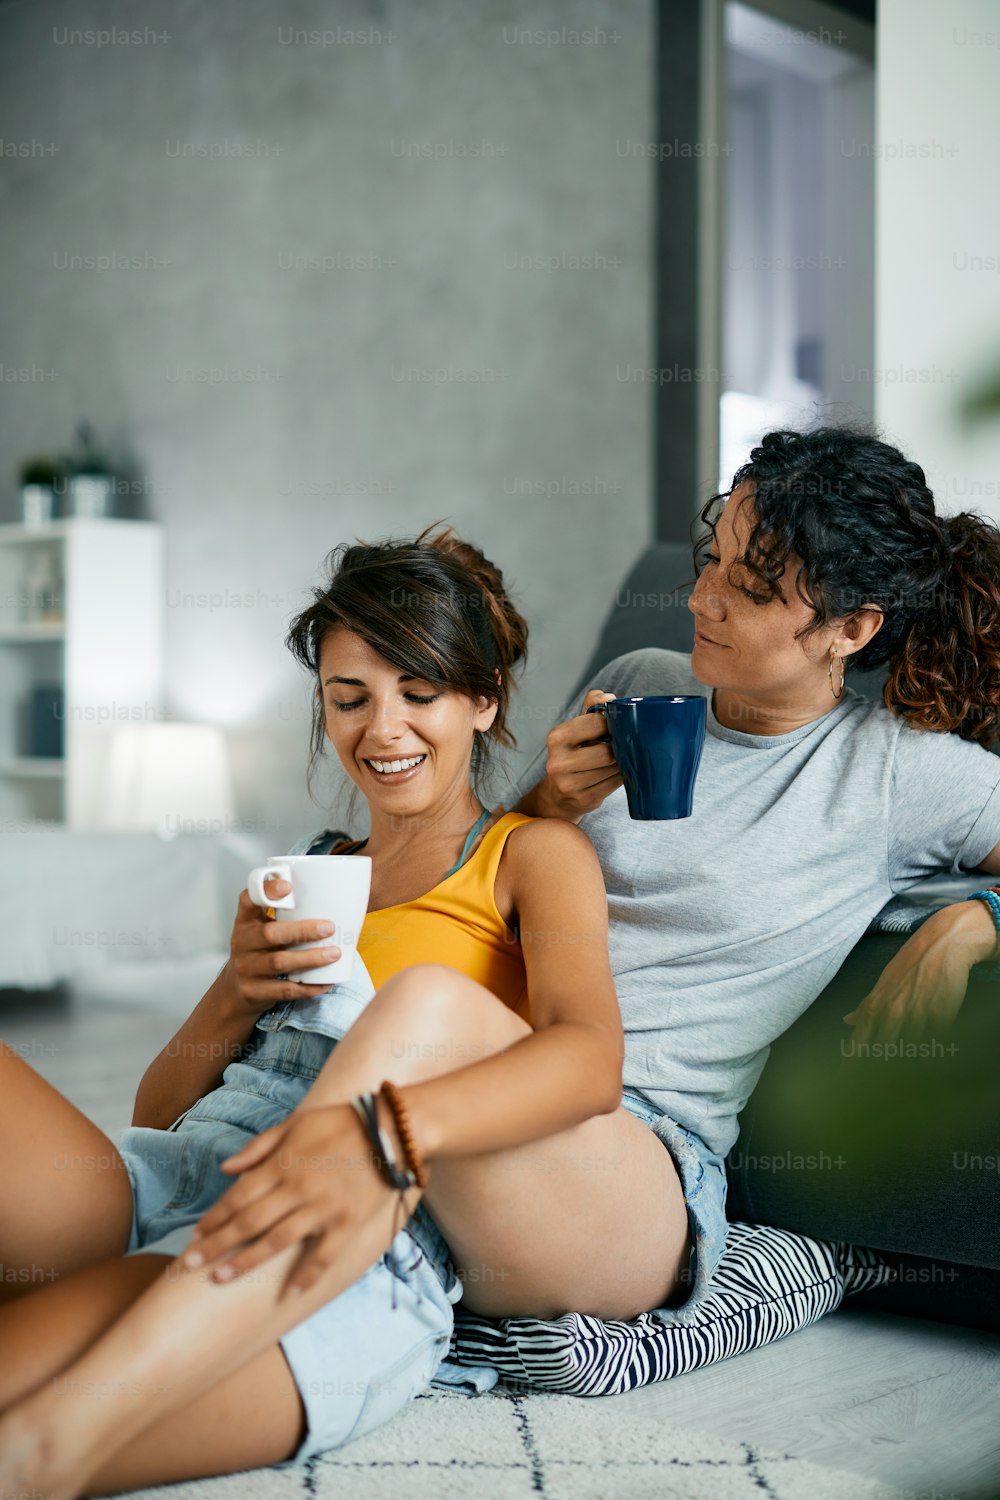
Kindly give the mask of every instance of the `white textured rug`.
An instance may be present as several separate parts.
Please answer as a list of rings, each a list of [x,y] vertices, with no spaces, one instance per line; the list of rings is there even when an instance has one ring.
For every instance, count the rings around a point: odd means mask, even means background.
[[[499,1390],[475,1398],[435,1391],[420,1395],[383,1427],[303,1467],[260,1470],[138,1493],[161,1500],[362,1500],[501,1500],[738,1500],[899,1500],[900,1493],[863,1478],[699,1433],[651,1423],[647,1414],[630,1416],[622,1398],[579,1398],[538,1393],[527,1396]]]

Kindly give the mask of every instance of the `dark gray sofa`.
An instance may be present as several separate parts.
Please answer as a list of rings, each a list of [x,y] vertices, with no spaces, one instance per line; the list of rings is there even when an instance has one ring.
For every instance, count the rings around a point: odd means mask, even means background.
[[[902,942],[934,908],[965,897],[988,879],[934,877],[891,903],[855,947],[827,989],[776,1044],[741,1121],[741,1135],[729,1158],[729,1217],[869,1246],[885,1253],[900,1270],[895,1284],[857,1299],[886,1309],[1000,1329],[1000,1116],[995,1076],[1000,1050],[1000,985],[990,969],[974,969],[966,1002],[954,1030],[921,1051],[892,1056],[860,1057],[842,1017],[862,1000]],[[694,620],[686,606],[693,576],[690,550],[660,543],[646,550],[619,589],[576,690],[614,657],[646,646],[691,651]],[[881,697],[882,674],[853,674],[848,683],[868,696]]]

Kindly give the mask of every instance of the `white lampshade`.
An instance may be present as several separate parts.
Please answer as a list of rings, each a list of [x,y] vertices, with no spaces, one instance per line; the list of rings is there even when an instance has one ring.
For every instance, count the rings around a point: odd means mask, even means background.
[[[228,754],[223,732],[214,726],[172,723],[155,723],[118,727],[111,735],[104,803],[104,825],[113,830],[154,831],[167,839],[181,833],[207,833],[227,831],[233,823],[234,809]]]

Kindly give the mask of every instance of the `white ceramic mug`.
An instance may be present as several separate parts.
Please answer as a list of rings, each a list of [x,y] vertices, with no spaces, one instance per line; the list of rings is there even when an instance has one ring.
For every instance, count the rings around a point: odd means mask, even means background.
[[[252,901],[261,906],[274,908],[277,921],[328,920],[334,924],[334,933],[329,937],[291,946],[289,952],[336,945],[341,949],[341,957],[333,963],[292,973],[289,977],[302,983],[334,985],[351,978],[358,941],[367,910],[371,879],[371,858],[363,855],[345,856],[298,855],[269,857],[267,864],[251,871],[247,886]],[[264,892],[264,881],[273,875],[292,884],[293,890],[280,899],[269,898]]]

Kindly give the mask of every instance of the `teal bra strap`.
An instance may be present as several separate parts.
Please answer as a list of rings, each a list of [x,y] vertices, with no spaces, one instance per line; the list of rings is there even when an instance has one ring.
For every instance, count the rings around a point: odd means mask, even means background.
[[[448,873],[444,878],[448,878],[459,870],[464,864],[471,848],[480,833],[492,816],[490,811],[484,808],[479,818],[470,830],[465,842],[458,862]]]
[[[444,879],[448,879],[463,866],[475,841],[492,816],[491,812],[484,808],[480,816],[467,835],[459,860],[448,872]],[[368,840],[361,840],[349,845],[344,853],[348,855],[358,852],[366,846]],[[332,844],[332,838],[327,842],[327,847],[322,849],[318,846],[319,840],[308,852],[327,853]]]

